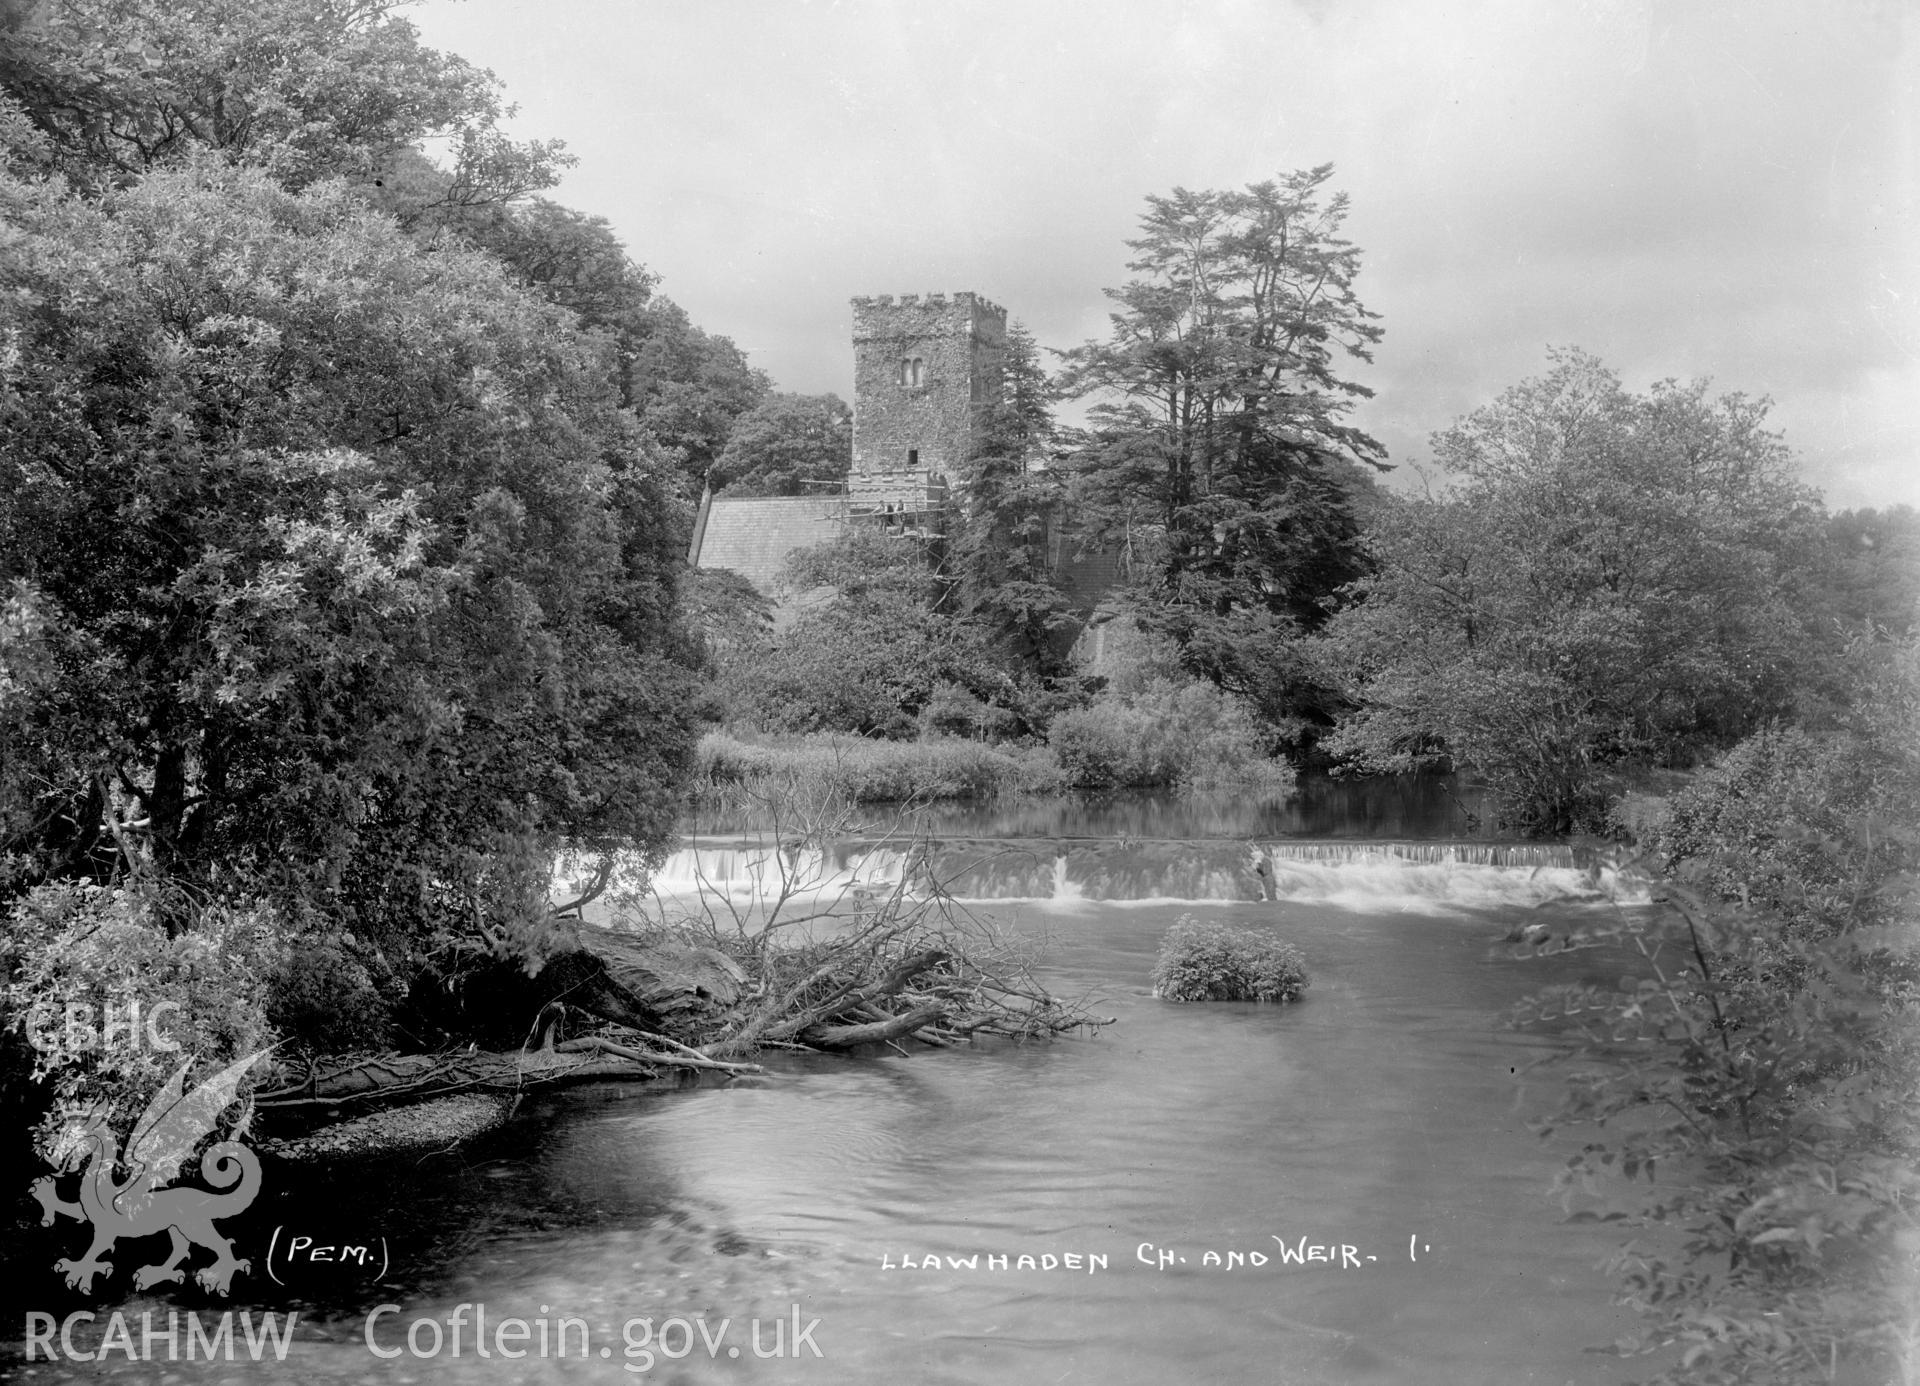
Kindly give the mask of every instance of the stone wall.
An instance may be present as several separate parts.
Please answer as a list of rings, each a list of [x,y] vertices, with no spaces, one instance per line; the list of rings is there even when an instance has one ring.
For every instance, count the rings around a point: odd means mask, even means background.
[[[854,474],[916,471],[957,479],[969,454],[976,408],[999,400],[1006,333],[1006,311],[971,291],[951,294],[861,297],[853,299],[855,369]]]

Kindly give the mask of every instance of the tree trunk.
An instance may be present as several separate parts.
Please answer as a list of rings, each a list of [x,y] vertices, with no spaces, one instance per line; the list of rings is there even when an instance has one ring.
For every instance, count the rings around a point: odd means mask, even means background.
[[[513,958],[496,958],[450,975],[432,974],[414,989],[420,1019],[430,1028],[502,1048],[525,1042],[542,1007],[558,1001],[611,1023],[642,1031],[690,1032],[730,1011],[744,993],[746,976],[732,960],[714,950],[664,942],[654,943],[609,929],[573,923],[568,946],[551,956],[532,978]]]
[[[941,1019],[946,1009],[944,1003],[933,1001],[923,1004],[904,1014],[887,1019],[854,1026],[815,1026],[802,1032],[800,1038],[818,1048],[840,1050],[899,1038]]]

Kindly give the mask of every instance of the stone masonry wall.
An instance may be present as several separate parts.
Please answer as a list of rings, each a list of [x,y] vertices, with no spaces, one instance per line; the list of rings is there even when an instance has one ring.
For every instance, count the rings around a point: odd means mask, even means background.
[[[855,362],[854,474],[896,472],[911,468],[957,479],[969,452],[975,408],[998,399],[1006,335],[1006,311],[970,291],[951,294],[861,297],[853,299]],[[903,362],[919,361],[917,384],[910,370],[903,381]]]

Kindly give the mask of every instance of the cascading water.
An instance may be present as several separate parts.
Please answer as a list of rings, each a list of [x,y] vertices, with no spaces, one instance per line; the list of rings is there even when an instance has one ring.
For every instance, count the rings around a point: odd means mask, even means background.
[[[1550,902],[1639,905],[1647,899],[1645,883],[1602,859],[1564,844],[1470,841],[1334,841],[969,839],[951,838],[909,843],[848,841],[821,848],[770,845],[738,839],[696,842],[675,852],[651,881],[655,894],[673,899],[707,893],[743,903],[866,890],[924,892],[935,884],[962,901],[1149,903],[1272,900],[1358,909],[1437,912]]]

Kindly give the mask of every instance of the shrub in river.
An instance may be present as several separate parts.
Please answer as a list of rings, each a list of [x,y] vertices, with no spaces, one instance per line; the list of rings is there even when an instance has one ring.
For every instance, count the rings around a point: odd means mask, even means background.
[[[1304,958],[1297,948],[1259,930],[1193,920],[1192,915],[1182,915],[1165,935],[1153,975],[1154,995],[1173,1002],[1208,1001],[1286,1002],[1296,999],[1309,983]]]

